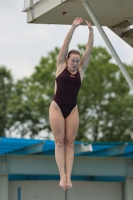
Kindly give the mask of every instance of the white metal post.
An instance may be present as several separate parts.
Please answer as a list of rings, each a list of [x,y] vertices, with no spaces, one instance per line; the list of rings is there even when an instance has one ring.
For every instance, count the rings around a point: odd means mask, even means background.
[[[0,200],[8,200],[8,181],[7,166],[7,158],[3,156],[0,156]]]
[[[119,67],[128,83],[132,90],[133,90],[133,82],[127,71],[124,66],[117,54],[111,43],[105,33],[103,29],[98,21],[91,8],[88,2],[84,0],[81,0],[83,4],[91,18],[98,29],[105,42],[109,49],[111,53]]]
[[[126,177],[125,186],[125,200],[133,200],[133,177]]]

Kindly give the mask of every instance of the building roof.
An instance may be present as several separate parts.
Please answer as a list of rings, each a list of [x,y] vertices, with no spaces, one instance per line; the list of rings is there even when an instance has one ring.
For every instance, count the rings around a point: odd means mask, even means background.
[[[54,141],[50,140],[44,140],[28,139],[20,138],[22,139],[14,138],[8,138],[0,137],[0,155],[54,155],[55,148],[55,144]],[[75,142],[74,147],[75,152],[75,156],[80,156],[99,157],[116,157],[133,158],[133,142],[126,142],[128,143],[122,142],[97,142],[91,143]]]

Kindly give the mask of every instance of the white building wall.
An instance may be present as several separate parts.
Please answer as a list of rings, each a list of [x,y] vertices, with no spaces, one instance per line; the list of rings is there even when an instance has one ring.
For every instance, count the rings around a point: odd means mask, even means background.
[[[9,184],[9,200],[66,200],[65,197],[65,192],[58,186],[59,182],[60,181],[10,181]],[[67,200],[118,200],[122,200],[122,183],[118,183],[98,182],[78,181],[73,181],[73,188],[67,191]],[[18,193],[18,192],[20,191],[20,197]]]
[[[108,182],[94,182],[80,181],[76,181],[72,183],[74,184],[74,186],[72,190],[69,190],[67,197],[68,197],[67,200],[122,200],[122,183]]]
[[[64,198],[64,191],[59,188],[58,183],[57,181],[10,181],[9,184],[9,200],[63,200]],[[18,196],[18,188],[20,188],[20,199]]]

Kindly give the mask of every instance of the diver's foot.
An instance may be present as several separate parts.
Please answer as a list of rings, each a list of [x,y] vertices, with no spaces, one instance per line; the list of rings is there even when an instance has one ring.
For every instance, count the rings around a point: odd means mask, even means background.
[[[69,177],[67,177],[66,182],[66,184],[67,190],[73,187],[71,180]]]
[[[65,175],[61,177],[59,185],[63,190],[67,190],[66,183],[66,175]]]

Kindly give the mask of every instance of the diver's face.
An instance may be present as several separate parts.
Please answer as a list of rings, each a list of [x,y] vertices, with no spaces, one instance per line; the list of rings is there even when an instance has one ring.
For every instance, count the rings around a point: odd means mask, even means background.
[[[70,56],[67,60],[67,65],[69,69],[73,71],[77,70],[78,66],[79,68],[80,59],[80,55],[76,54],[70,54]]]

